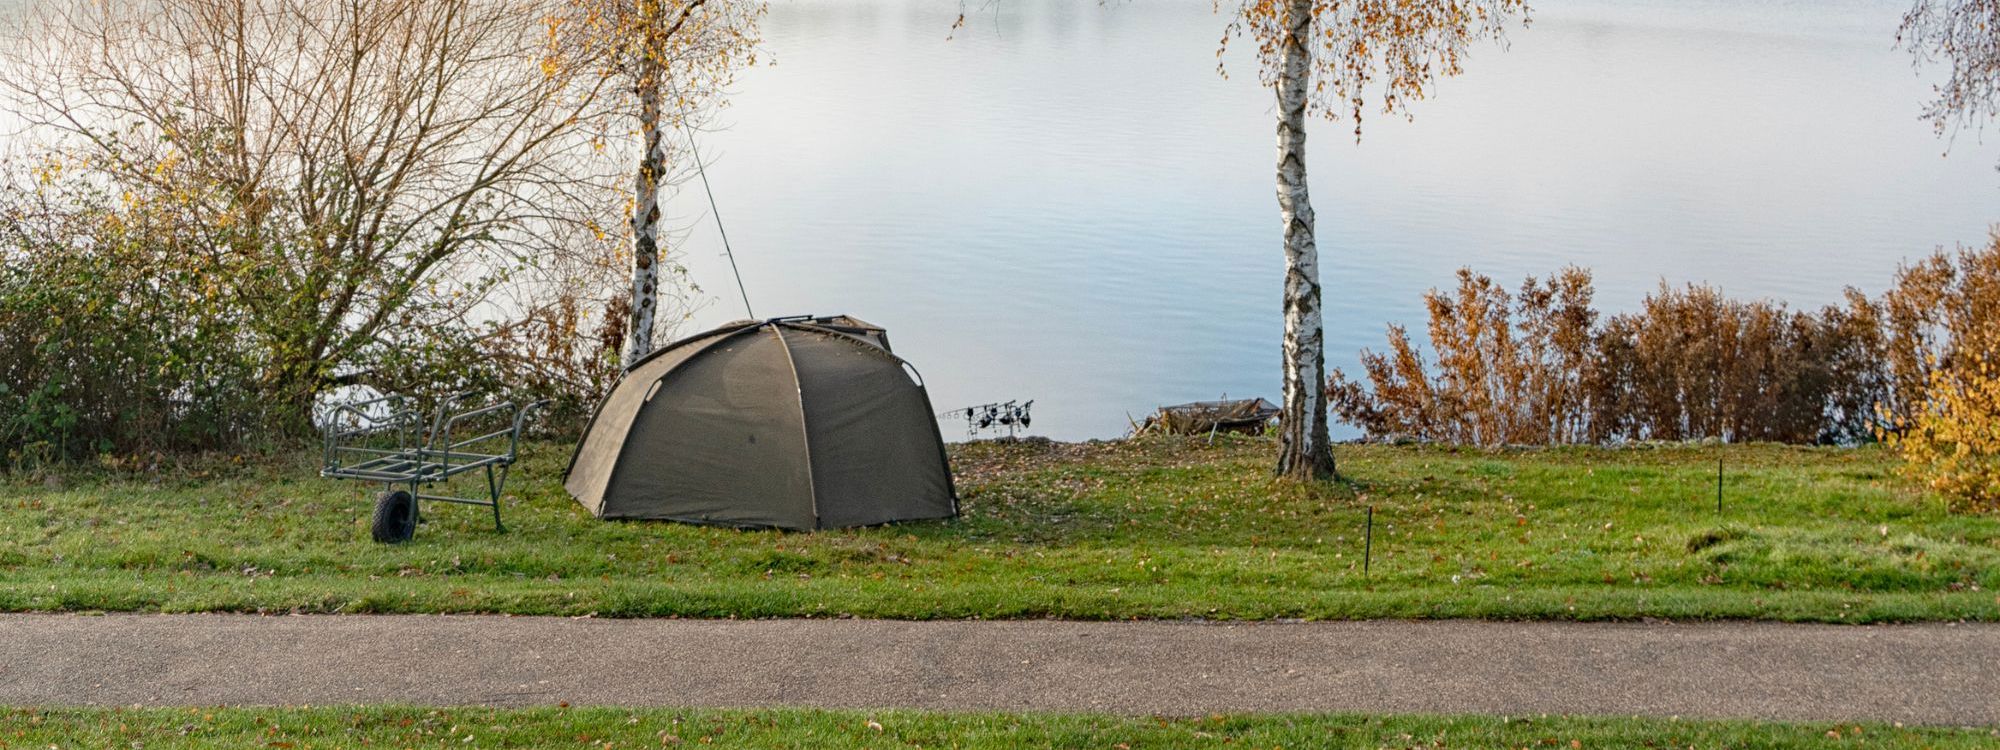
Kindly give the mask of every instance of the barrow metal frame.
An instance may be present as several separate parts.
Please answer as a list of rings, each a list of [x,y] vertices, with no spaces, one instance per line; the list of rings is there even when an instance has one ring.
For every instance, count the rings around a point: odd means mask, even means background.
[[[385,493],[408,486],[411,527],[421,520],[420,501],[444,502],[492,508],[496,532],[505,532],[500,513],[500,501],[510,468],[517,459],[520,432],[529,414],[549,404],[546,399],[517,406],[511,401],[462,410],[457,405],[473,397],[473,393],[460,393],[439,400],[427,430],[418,441],[422,417],[404,396],[394,395],[335,405],[326,414],[321,477],[382,483]],[[484,470],[489,497],[485,500],[427,493],[422,490],[465,473]],[[514,413],[510,426],[454,441],[454,432],[462,423],[510,411]],[[507,441],[505,453],[481,452],[473,449],[503,438]],[[393,436],[393,448],[370,446],[363,442]]]

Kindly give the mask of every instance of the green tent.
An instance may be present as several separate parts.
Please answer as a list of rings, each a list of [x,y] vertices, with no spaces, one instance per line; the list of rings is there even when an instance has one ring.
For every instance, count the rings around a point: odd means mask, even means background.
[[[810,530],[956,516],[957,497],[928,395],[914,370],[891,352],[883,329],[846,316],[742,321],[678,341],[636,362],[601,403],[564,477],[566,490],[598,518],[659,519],[708,524]]]

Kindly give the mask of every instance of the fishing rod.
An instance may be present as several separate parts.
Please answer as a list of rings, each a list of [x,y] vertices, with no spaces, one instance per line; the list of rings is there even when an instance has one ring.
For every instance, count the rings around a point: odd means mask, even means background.
[[[737,286],[749,319],[757,319],[752,307],[720,213],[708,179],[693,131],[684,121],[681,127],[688,140],[695,163],[720,236]]]

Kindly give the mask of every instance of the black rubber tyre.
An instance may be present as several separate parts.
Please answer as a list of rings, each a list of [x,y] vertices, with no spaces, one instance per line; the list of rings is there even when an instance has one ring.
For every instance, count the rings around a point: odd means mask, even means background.
[[[372,536],[375,542],[390,544],[402,543],[412,538],[415,528],[413,506],[415,501],[409,492],[401,490],[391,490],[381,493],[375,505],[372,526]]]

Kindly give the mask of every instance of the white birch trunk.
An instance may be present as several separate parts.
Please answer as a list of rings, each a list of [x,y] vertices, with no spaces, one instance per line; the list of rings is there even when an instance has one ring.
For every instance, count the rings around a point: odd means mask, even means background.
[[[634,240],[633,267],[625,362],[628,367],[652,351],[659,289],[659,242],[663,219],[659,202],[660,186],[667,170],[667,152],[660,121],[662,108],[660,82],[665,70],[643,53],[638,63],[637,95],[640,105],[640,123],[645,146],[637,172],[632,223]]]
[[[1278,128],[1277,197],[1284,230],[1286,273],[1284,288],[1283,392],[1284,398],[1281,427],[1281,450],[1277,471],[1280,476],[1319,480],[1335,473],[1328,432],[1321,299],[1313,210],[1309,201],[1305,155],[1307,103],[1310,92],[1310,52],[1313,0],[1285,0],[1290,28],[1281,50],[1280,73],[1275,85],[1279,114]]]

